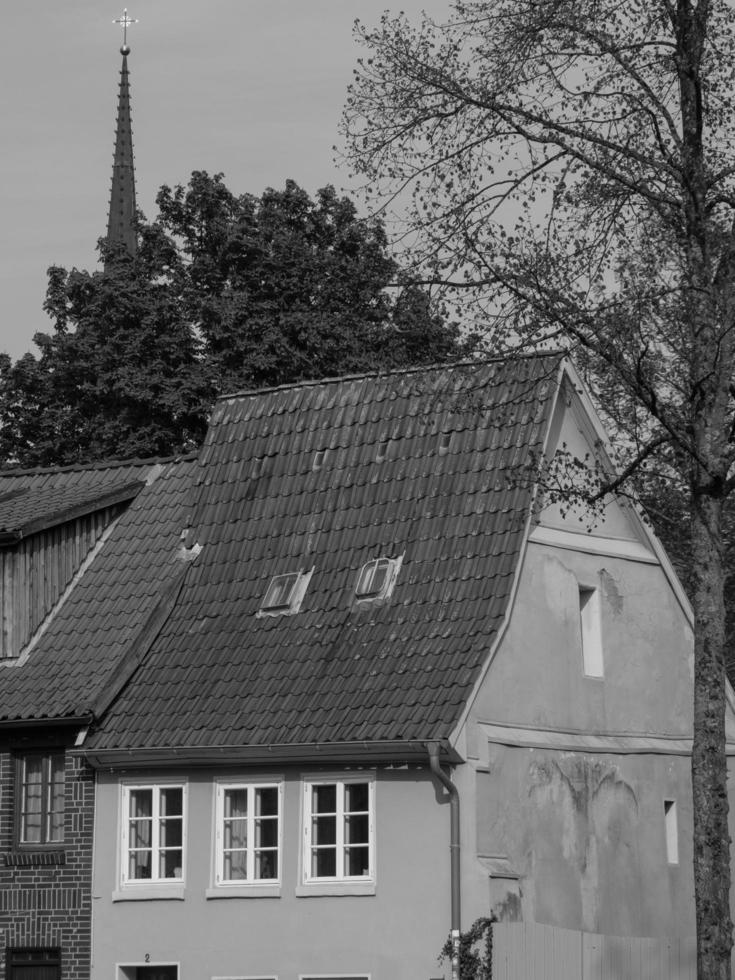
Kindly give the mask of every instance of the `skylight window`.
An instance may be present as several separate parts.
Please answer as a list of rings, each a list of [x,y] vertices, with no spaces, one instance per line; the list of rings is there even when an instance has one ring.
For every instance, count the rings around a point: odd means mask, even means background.
[[[307,572],[295,572],[276,575],[271,580],[260,608],[257,616],[274,615],[289,615],[298,612],[314,568]]]
[[[379,558],[364,564],[359,573],[355,590],[355,594],[358,599],[367,600],[383,599],[389,596],[392,592],[402,559]]]

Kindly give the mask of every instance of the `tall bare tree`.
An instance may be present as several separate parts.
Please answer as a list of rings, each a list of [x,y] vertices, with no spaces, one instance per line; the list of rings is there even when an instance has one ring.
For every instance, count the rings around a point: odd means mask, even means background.
[[[694,806],[694,866],[699,978],[729,978],[732,937],[725,743],[723,512],[735,486],[735,148],[733,143],[735,23],[730,0],[454,0],[448,21],[440,25],[425,17],[418,25],[386,15],[375,30],[358,25],[357,33],[368,50],[358,67],[343,116],[348,158],[386,208],[397,198],[406,215],[407,242],[429,281],[443,282],[476,301],[494,346],[560,342],[574,350],[627,434],[621,474],[627,478],[646,466],[675,476],[687,487],[691,525],[691,576],[695,626],[694,736],[692,763]]]

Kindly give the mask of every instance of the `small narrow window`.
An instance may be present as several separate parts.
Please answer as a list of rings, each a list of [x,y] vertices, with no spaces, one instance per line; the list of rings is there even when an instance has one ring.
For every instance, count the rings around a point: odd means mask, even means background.
[[[318,470],[322,468],[325,462],[326,458],[326,450],[318,450],[315,454],[312,468],[314,471]]]
[[[600,617],[599,589],[579,585],[579,613],[581,641],[584,675],[592,677],[603,677],[603,656]]]
[[[678,843],[678,827],[676,803],[674,800],[664,800],[664,816],[666,843],[667,860],[669,864],[679,864]]]
[[[379,558],[369,562],[362,566],[359,573],[355,589],[355,594],[358,599],[372,600],[387,598],[392,592],[402,559]]]
[[[274,576],[271,580],[260,608],[257,614],[259,616],[289,615],[298,612],[314,568],[307,572],[293,572]]]

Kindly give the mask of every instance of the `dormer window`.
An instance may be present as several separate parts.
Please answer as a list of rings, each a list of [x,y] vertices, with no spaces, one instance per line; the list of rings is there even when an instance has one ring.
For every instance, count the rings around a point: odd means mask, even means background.
[[[274,615],[288,615],[298,612],[314,568],[306,572],[293,572],[274,576],[271,580],[260,608],[257,616]]]
[[[358,599],[367,600],[383,599],[389,596],[392,592],[395,581],[402,559],[379,558],[365,564],[360,571],[355,590],[355,594]]]

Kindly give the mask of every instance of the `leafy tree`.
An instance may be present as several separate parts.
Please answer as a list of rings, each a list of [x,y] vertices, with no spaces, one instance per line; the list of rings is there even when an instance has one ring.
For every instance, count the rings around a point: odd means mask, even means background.
[[[236,199],[223,184],[221,176],[195,172],[187,188],[161,188],[157,226],[179,246],[184,277],[183,290],[189,314],[201,335],[208,374],[217,391],[270,385],[353,372],[372,367],[385,368],[438,361],[460,354],[458,332],[438,315],[425,291],[407,282],[388,251],[386,233],[381,222],[359,220],[353,203],[328,186],[317,192],[315,200],[290,180],[283,191],[267,190],[259,199],[247,194]]]
[[[313,199],[290,180],[283,191],[267,190],[261,197],[232,195],[220,176],[195,171],[187,187],[162,188],[158,196],[159,217],[151,224],[140,222],[138,255],[133,259],[123,248],[103,248],[104,268],[96,273],[50,268],[45,309],[55,323],[53,333],[35,335],[39,355],[27,354],[14,363],[6,356],[0,360],[0,457],[12,464],[45,465],[118,457],[173,454],[195,448],[203,436],[212,399],[223,392],[367,370],[406,366],[457,357],[463,349],[456,326],[446,323],[425,290],[408,282],[389,252],[382,223],[358,219],[354,205],[327,186]]]
[[[122,253],[106,263],[105,270],[94,274],[51,267],[45,308],[54,321],[54,333],[34,336],[40,355],[26,354],[13,365],[6,354],[0,366],[0,452],[4,460],[30,465],[66,464],[110,457],[169,455],[194,448],[205,432],[203,406],[209,390],[203,379],[196,338],[184,319],[176,295],[142,262]]]
[[[621,479],[609,482],[598,469],[594,499],[643,471],[685,486],[690,548],[689,573],[695,621],[694,741],[692,763],[694,810],[694,865],[699,978],[729,978],[732,937],[725,745],[725,520],[735,481],[735,157],[732,137],[735,13],[727,0],[515,0],[454,0],[452,17],[440,27],[426,17],[414,28],[405,18],[386,15],[376,29],[357,28],[370,56],[361,62],[343,117],[349,158],[378,194],[414,188],[407,219],[417,242],[413,255],[428,281],[441,281],[483,304],[494,348],[561,343],[575,353],[610,415],[619,422]]]

